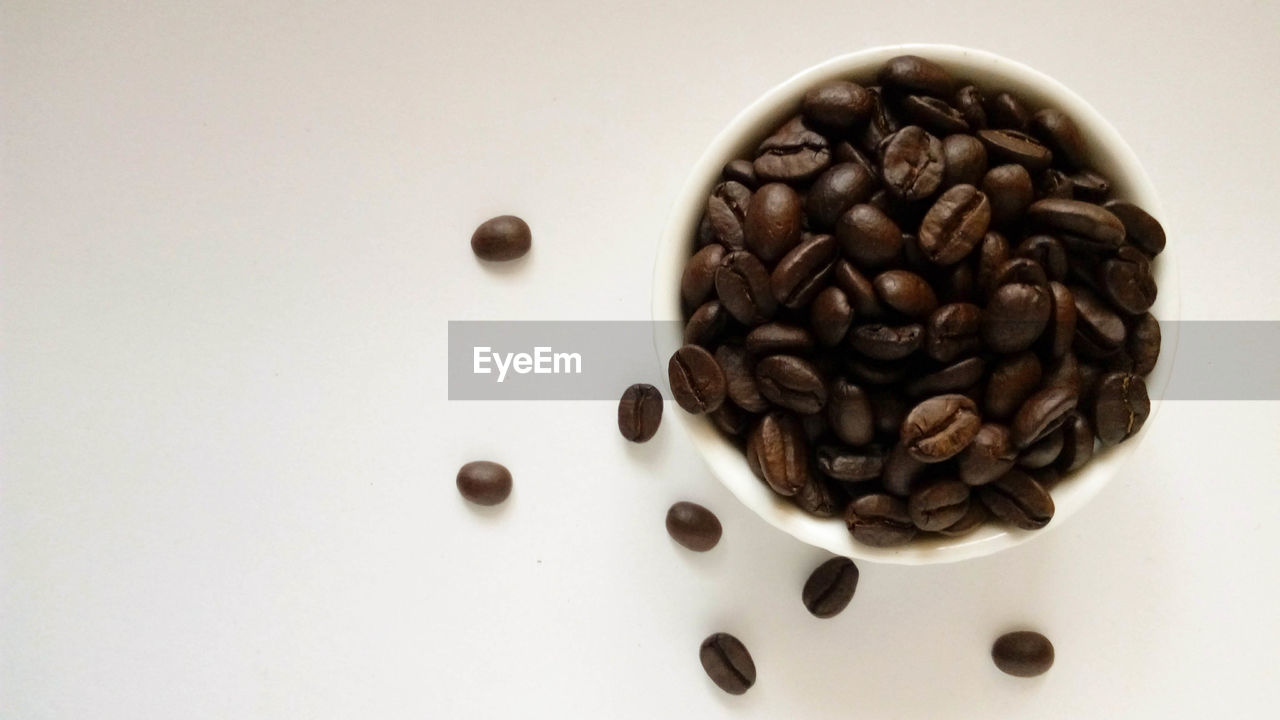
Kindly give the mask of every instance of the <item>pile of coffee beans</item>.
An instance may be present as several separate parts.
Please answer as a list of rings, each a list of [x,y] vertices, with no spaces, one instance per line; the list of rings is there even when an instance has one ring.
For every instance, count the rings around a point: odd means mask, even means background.
[[[1059,477],[1088,463],[1096,448],[1122,442],[1140,430],[1151,409],[1144,380],[1159,356],[1160,326],[1148,311],[1157,295],[1151,264],[1166,244],[1162,225],[1142,208],[1113,196],[1109,179],[1091,167],[1086,139],[1069,116],[1054,108],[1031,107],[1011,92],[962,82],[928,59],[906,55],[887,62],[870,85],[838,80],[810,89],[793,116],[761,141],[753,157],[733,159],[711,192],[681,281],[686,343],[669,361],[672,395],[685,411],[705,414],[741,446],[753,471],[775,491],[817,516],[843,516],[855,539],[872,546],[899,545],[926,534],[961,535],[992,518],[1026,530],[1044,527],[1055,513],[1050,488]]]

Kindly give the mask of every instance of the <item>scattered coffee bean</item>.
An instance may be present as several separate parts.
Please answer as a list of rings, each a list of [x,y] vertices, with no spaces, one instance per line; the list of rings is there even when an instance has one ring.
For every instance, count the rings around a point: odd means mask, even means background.
[[[503,215],[486,220],[474,232],[470,241],[473,252],[478,258],[488,261],[510,261],[521,257],[527,253],[531,246],[531,231],[526,222],[517,216]]]
[[[512,488],[512,476],[508,469],[500,464],[488,461],[474,461],[463,465],[457,473],[456,482],[457,489],[464,498],[473,503],[486,506],[496,505],[508,498]]]
[[[719,688],[729,694],[742,695],[753,686],[757,677],[755,665],[746,647],[735,636],[721,632],[710,635],[702,642],[699,652],[700,661],[706,673]]]
[[[857,566],[847,558],[837,557],[824,562],[815,569],[803,586],[802,599],[805,606],[813,616],[820,618],[829,618],[838,614],[848,606],[856,590],[859,574]]]
[[[666,515],[666,528],[670,536],[678,543],[688,549],[697,552],[704,552],[716,547],[722,535],[722,526],[716,515],[703,506],[692,502],[681,501],[672,505]]]
[[[641,443],[649,441],[656,433],[661,421],[663,406],[663,399],[660,392],[656,387],[646,384],[632,384],[623,394],[618,407],[618,427],[623,437],[629,441]]]
[[[1043,634],[1031,631],[1018,631],[1004,634],[998,638],[992,646],[991,655],[996,666],[1004,673],[1019,677],[1032,677],[1040,675],[1048,671],[1054,662],[1054,646]]]

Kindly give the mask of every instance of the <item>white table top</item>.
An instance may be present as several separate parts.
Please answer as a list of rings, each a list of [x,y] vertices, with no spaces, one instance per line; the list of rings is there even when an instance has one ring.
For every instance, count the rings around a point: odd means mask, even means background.
[[[1054,75],[1095,104],[1129,140],[1161,192],[1182,274],[1184,319],[1276,320],[1279,221],[1279,4],[1230,1],[1176,7],[1081,0],[1065,8],[952,1],[926,21],[907,3],[808,2],[803,12],[775,3],[709,2],[609,7],[601,3],[282,3],[236,0],[197,10],[175,3],[6,3],[0,25],[0,717],[18,719],[652,717],[995,717],[1260,717],[1277,698],[1280,403],[1174,402],[1165,405],[1126,474],[1060,530],[1007,553],[958,565],[909,569],[865,564],[852,606],[833,621],[813,620],[798,601],[802,580],[826,555],[775,531],[733,501],[670,423],[645,447],[618,438],[614,404],[599,402],[451,403],[446,400],[447,319],[647,319],[655,240],[690,164],[738,109],[793,72],[838,53],[905,40],[986,47]],[[535,251],[517,270],[493,273],[473,260],[467,241],[477,222],[504,211],[525,216],[535,231]],[[754,653],[760,681],[745,697],[727,697],[708,682],[696,659],[700,639],[716,629],[736,633]],[[1057,645],[1057,665],[1030,682],[1000,675],[987,658],[993,637],[1016,626],[1043,630]],[[713,552],[696,556],[674,545],[663,530],[664,509],[679,498],[704,502],[723,519],[725,538]],[[469,508],[453,489],[456,467],[478,457],[505,462],[516,477],[513,498],[494,513]]]

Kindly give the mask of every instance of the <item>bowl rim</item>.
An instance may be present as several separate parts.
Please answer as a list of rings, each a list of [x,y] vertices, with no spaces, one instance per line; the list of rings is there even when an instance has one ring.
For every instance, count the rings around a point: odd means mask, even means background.
[[[1027,97],[1035,107],[1054,106],[1070,115],[1090,142],[1093,166],[1109,176],[1121,195],[1160,218],[1171,238],[1152,268],[1160,290],[1151,312],[1162,322],[1162,349],[1156,366],[1146,379],[1153,409],[1143,429],[1135,438],[1095,455],[1087,467],[1063,479],[1053,488],[1056,515],[1044,529],[1027,531],[989,524],[962,538],[932,538],[897,547],[877,548],[855,542],[840,519],[812,517],[775,493],[749,471],[744,455],[704,417],[678,411],[670,413],[689,436],[714,475],[741,502],[773,526],[803,542],[845,557],[886,564],[917,565],[954,562],[988,555],[1023,544],[1061,525],[1097,495],[1150,432],[1161,405],[1176,353],[1180,306],[1175,241],[1156,191],[1135,153],[1110,123],[1092,105],[1057,80],[1026,65],[985,50],[945,44],[916,43],[877,46],[831,58],[799,72],[774,86],[745,107],[718,133],[694,165],[676,197],[663,230],[654,267],[652,304],[655,349],[661,368],[680,345],[681,312],[679,282],[707,196],[725,162],[759,140],[766,131],[797,112],[804,90],[824,81],[870,75],[891,56],[917,53],[949,68],[958,77],[983,85],[993,79]]]

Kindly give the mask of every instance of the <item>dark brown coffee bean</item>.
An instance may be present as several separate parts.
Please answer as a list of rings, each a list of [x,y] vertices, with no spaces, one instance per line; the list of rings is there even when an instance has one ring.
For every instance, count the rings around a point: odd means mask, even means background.
[[[856,385],[842,378],[837,378],[831,383],[827,408],[827,418],[831,430],[838,439],[852,446],[863,446],[873,441],[875,431],[873,410],[867,393]]]
[[[531,248],[531,231],[526,222],[517,216],[503,215],[488,220],[479,225],[473,234],[470,241],[473,252],[480,260],[491,261],[508,261],[523,257]]]
[[[752,194],[747,186],[735,181],[726,181],[717,185],[708,200],[705,216],[709,219],[712,240],[730,249],[744,249],[744,222],[746,213]]]
[[[1125,238],[1125,229],[1119,218],[1104,208],[1084,201],[1049,198],[1035,202],[1027,210],[1027,218],[1032,225],[1052,231],[1058,231],[1080,236],[1097,243],[1118,248]]]
[[[1061,243],[1051,235],[1038,234],[1029,236],[1012,251],[1014,256],[1033,260],[1041,266],[1050,280],[1060,281],[1066,278],[1068,267],[1067,252]]]
[[[1030,348],[1046,327],[1051,313],[1051,300],[1047,287],[1018,283],[1002,285],[997,289],[983,311],[981,329],[982,337],[988,348],[999,353],[1014,353]]]
[[[497,505],[507,499],[512,489],[512,476],[508,469],[500,464],[488,461],[473,461],[463,465],[458,472],[456,478],[456,486],[461,495],[467,500],[478,505],[489,506]]]
[[[1010,420],[1022,404],[1040,385],[1042,374],[1042,366],[1038,357],[1032,352],[1022,352],[1001,359],[994,364],[986,388],[983,405],[984,417],[1000,420]]]
[[[763,412],[769,408],[769,403],[761,394],[755,378],[755,369],[743,347],[739,345],[723,344],[716,348],[714,356],[726,379],[726,394],[732,402],[750,412],[756,413]]]
[[[1091,202],[1099,203],[1106,199],[1111,190],[1111,183],[1106,177],[1091,169],[1085,169],[1069,175],[1074,190],[1073,194],[1075,198]]]
[[[1154,369],[1159,357],[1161,342],[1161,330],[1158,321],[1149,313],[1145,313],[1136,320],[1128,334],[1127,347],[1129,354],[1133,360],[1132,373],[1139,376],[1146,376]]]
[[[742,695],[754,685],[757,675],[754,663],[746,647],[735,637],[726,633],[715,633],[704,640],[700,647],[699,657],[704,670],[710,678],[721,690],[733,695]]]
[[[908,513],[916,527],[924,531],[938,531],[952,525],[966,514],[969,503],[969,487],[958,479],[940,478],[922,484],[913,490],[908,501]]]
[[[991,653],[994,663],[1004,673],[1019,677],[1032,677],[1040,675],[1048,671],[1054,662],[1054,648],[1050,641],[1040,633],[1029,631],[1020,631],[1003,634],[994,642]]]
[[[1070,351],[1074,339],[1077,315],[1074,298],[1070,290],[1060,282],[1050,282],[1049,287],[1052,303],[1052,311],[1049,323],[1041,339],[1042,351],[1050,358],[1060,358]]]
[[[791,496],[800,491],[809,480],[811,475],[808,461],[809,445],[803,428],[797,417],[787,412],[775,411],[764,416],[750,434],[746,450],[749,464],[758,469],[758,474],[780,495]]]
[[[988,169],[986,151],[981,142],[974,136],[965,134],[952,134],[943,138],[944,171],[943,188],[961,184],[980,185]]]
[[[904,385],[903,390],[910,397],[925,397],[948,393],[959,393],[976,385],[981,380],[987,363],[980,357],[971,357],[953,363],[933,372],[917,377]]]
[[[972,443],[957,456],[957,467],[960,479],[968,485],[975,486],[986,484],[1002,476],[1013,467],[1016,455],[1008,428],[1001,424],[988,423],[981,426]]]
[[[942,265],[954,264],[968,255],[983,237],[987,231],[990,220],[990,206],[985,195],[970,184],[961,184],[953,187],[942,194],[926,214],[921,225],[919,235],[920,246],[924,254],[931,262]]]
[[[816,454],[818,470],[823,474],[833,479],[848,482],[857,482],[879,478],[882,472],[884,459],[880,451],[872,448],[856,450],[831,446],[819,447]]]
[[[980,90],[971,84],[960,88],[956,93],[953,104],[965,119],[969,126],[974,130],[984,129],[988,127],[988,121],[985,109],[985,100]]]
[[[809,312],[810,324],[818,344],[828,347],[833,347],[841,343],[846,335],[853,320],[854,312],[844,291],[835,286],[829,286],[821,291],[810,304]]]
[[[856,325],[849,334],[849,344],[861,354],[875,360],[896,360],[906,357],[916,351],[922,344],[924,331],[923,326],[916,324],[900,326],[891,326],[879,324]]]
[[[872,110],[867,122],[858,138],[860,148],[867,153],[878,156],[881,143],[900,128],[901,124],[893,114],[884,98],[880,88],[876,87],[867,88],[872,97]]]
[[[922,127],[935,134],[942,135],[968,132],[969,126],[962,114],[943,100],[923,95],[909,95],[902,99],[900,107],[906,121]]]
[[[1043,377],[1043,383],[1045,387],[1059,385],[1076,388],[1079,392],[1081,386],[1079,367],[1079,363],[1074,353],[1069,351],[1047,365]],[[1085,395],[1081,392],[1079,405],[1085,405]]]
[[[826,403],[827,398],[824,380],[815,367],[807,361],[793,355],[774,355],[758,361],[756,369],[756,379],[761,392],[770,402],[803,414],[812,414],[820,411]]]
[[[939,462],[955,456],[971,443],[982,423],[974,401],[962,395],[950,394],[929,398],[918,404],[909,412],[900,429],[900,440],[907,448],[915,459],[928,463]]]
[[[868,494],[853,500],[846,509],[845,522],[855,540],[864,544],[875,547],[888,547],[907,543],[915,537],[917,530],[910,518],[905,504],[902,500],[886,494]]]
[[[922,57],[911,55],[903,55],[891,59],[879,70],[878,79],[883,85],[909,92],[914,92],[941,98],[949,98],[954,90],[955,82],[951,74],[939,65]]]
[[[870,269],[882,267],[897,259],[901,251],[902,234],[897,224],[878,207],[868,204],[855,204],[839,218],[836,228],[836,235],[843,253],[860,267]]]
[[[1127,241],[1133,244],[1149,255],[1154,256],[1159,254],[1166,246],[1166,236],[1162,225],[1146,211],[1134,204],[1123,200],[1110,200],[1104,204],[1104,208],[1120,219],[1125,229]]]
[[[1010,257],[1010,248],[1008,242],[1002,234],[997,232],[988,232],[981,241],[976,255],[977,259],[976,279],[978,290],[982,297],[989,297],[999,285],[996,281],[996,275],[999,270]]]
[[[1018,456],[1017,464],[1024,469],[1040,469],[1053,464],[1059,456],[1063,449],[1065,436],[1061,428],[1049,433],[1022,451]]]
[[[683,344],[690,345],[698,345],[710,348],[717,342],[724,331],[728,322],[729,316],[727,311],[718,300],[709,300],[697,308],[690,316],[684,330]]]
[[[1154,304],[1157,293],[1156,283],[1150,272],[1150,262],[1141,252],[1131,247],[1122,247],[1117,253],[1117,257],[1101,262],[1098,273],[1098,281],[1103,292],[1113,306],[1131,315],[1139,315],[1144,313]]]
[[[908,497],[917,479],[921,476],[928,465],[913,457],[906,445],[898,444],[889,450],[884,459],[881,476],[881,483],[886,491],[898,497]]]
[[[802,201],[792,188],[782,183],[773,182],[761,186],[752,196],[747,208],[744,223],[744,239],[746,247],[764,262],[772,265],[800,242],[802,215]]]
[[[755,416],[730,401],[725,401],[720,407],[710,413],[709,416],[715,426],[722,432],[734,438],[744,436],[755,424]]]
[[[882,178],[887,188],[897,197],[907,200],[918,200],[932,195],[941,185],[945,164],[942,142],[918,126],[907,126],[890,136],[883,152]]]
[[[880,318],[885,312],[877,296],[873,283],[865,276],[851,263],[846,260],[839,260],[836,264],[833,276],[834,282],[846,295],[854,311],[855,317],[863,319]]]
[[[754,328],[745,336],[745,347],[750,354],[757,356],[773,355],[783,353],[800,353],[810,350],[814,344],[812,335],[803,327],[776,322],[768,322]]]
[[[1074,199],[1074,184],[1066,173],[1051,167],[1042,173],[1037,181],[1037,198],[1042,199]]]
[[[970,303],[951,303],[939,307],[930,315],[925,327],[924,350],[929,357],[940,362],[950,362],[960,357],[974,353],[982,346],[979,334],[981,311],[977,305]]]
[[[866,121],[870,115],[873,103],[871,93],[861,86],[851,82],[836,80],[811,88],[805,95],[802,102],[802,111],[806,119],[817,125],[837,130],[848,130]]]
[[[855,564],[847,558],[837,557],[829,560],[815,568],[803,586],[802,599],[804,605],[813,616],[820,618],[829,618],[838,614],[847,607],[855,593],[859,577],[859,571]]]
[[[725,255],[715,275],[715,285],[717,296],[725,308],[737,320],[748,327],[767,321],[776,312],[777,306],[773,293],[768,272],[758,258],[746,251],[735,251]]]
[[[1095,444],[1094,428],[1087,416],[1079,412],[1073,412],[1062,425],[1063,441],[1063,447],[1057,458],[1056,463],[1057,468],[1063,472],[1070,472],[1080,468],[1092,458]]]
[[[1083,286],[1070,286],[1077,313],[1075,349],[1088,357],[1097,358],[1112,354],[1122,346],[1126,338],[1126,329],[1120,317],[1114,312],[1099,298]]]
[[[1023,166],[1015,164],[1006,164],[991,168],[984,176],[980,186],[991,206],[991,226],[997,228],[1009,228],[1017,223],[1035,199],[1035,191],[1030,174]]]
[[[808,191],[806,198],[806,216],[810,226],[816,230],[829,231],[834,228],[838,219],[851,207],[858,203],[866,202],[875,190],[879,180],[866,168],[854,161],[833,166],[820,175]]]
[[[749,189],[754,189],[758,184],[758,180],[756,176],[752,162],[744,159],[737,159],[727,162],[722,171],[722,178],[726,181],[734,181],[740,183]]]
[[[925,319],[939,306],[936,295],[927,281],[918,274],[903,270],[889,270],[876,276],[873,282],[878,298],[887,306],[912,319]]]
[[[805,307],[826,285],[833,268],[837,253],[836,241],[829,235],[811,235],[783,257],[774,269],[770,278],[771,287],[775,298],[781,305],[793,309]]]
[[[1032,115],[1021,102],[1014,96],[1007,92],[1000,92],[990,99],[986,106],[986,116],[990,127],[1026,131]]]
[[[726,393],[725,376],[713,356],[704,348],[693,345],[685,345],[673,354],[668,365],[668,375],[673,397],[684,410],[693,414],[699,414],[713,411],[724,401]]]
[[[646,384],[633,384],[625,390],[618,405],[618,427],[623,437],[629,441],[641,443],[646,442],[654,436],[661,422],[663,403],[662,395],[656,387]]]
[[[986,147],[990,161],[998,164],[1011,163],[1021,165],[1031,173],[1038,173],[1048,168],[1052,161],[1052,152],[1031,136],[1021,131],[1009,129],[989,129],[978,131],[977,135]]]
[[[1024,471],[1014,468],[999,478],[978,488],[977,493],[979,499],[996,518],[1022,529],[1031,530],[1043,528],[1053,517],[1054,505],[1050,494]]]
[[[829,144],[825,137],[807,127],[800,117],[795,117],[763,142],[758,148],[753,167],[758,178],[763,181],[802,182],[817,176],[830,163],[831,155]]]
[[[1039,263],[1032,259],[1020,257],[1012,257],[997,268],[992,280],[992,287],[997,289],[1005,285],[1019,283],[1047,288],[1049,280],[1047,274]]]
[[[966,512],[961,518],[951,525],[938,531],[942,535],[950,537],[960,537],[968,534],[975,530],[987,521],[988,514],[984,506],[979,502],[972,500],[968,503]]]
[[[1131,437],[1140,430],[1150,413],[1150,402],[1145,382],[1139,376],[1122,372],[1112,372],[1100,378],[1095,392],[1094,423],[1098,437],[1104,445],[1114,445]]]
[[[1031,123],[1031,131],[1053,150],[1055,156],[1071,167],[1084,167],[1087,163],[1087,154],[1083,137],[1073,120],[1063,112],[1053,109],[1042,109],[1034,114]]]
[[[702,248],[692,255],[686,264],[681,279],[681,295],[686,307],[697,307],[711,298],[715,288],[715,275],[725,254],[725,248],[718,244],[711,244]]]
[[[795,505],[809,514],[822,518],[833,518],[841,513],[848,500],[844,492],[839,488],[835,487],[835,483],[824,478],[817,474],[811,474],[806,485],[790,498]]]
[[[683,547],[696,552],[705,552],[715,547],[722,535],[722,526],[716,515],[703,506],[695,503],[682,501],[672,505],[666,515],[666,528],[670,536]]]
[[[1010,427],[1012,440],[1015,446],[1022,449],[1038,441],[1061,426],[1069,414],[1075,410],[1078,402],[1078,390],[1065,386],[1051,386],[1037,392],[1025,400],[1015,415]]]

